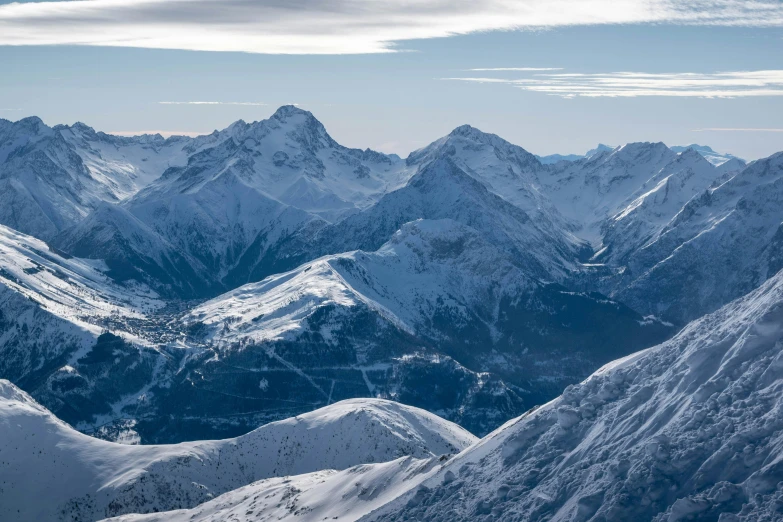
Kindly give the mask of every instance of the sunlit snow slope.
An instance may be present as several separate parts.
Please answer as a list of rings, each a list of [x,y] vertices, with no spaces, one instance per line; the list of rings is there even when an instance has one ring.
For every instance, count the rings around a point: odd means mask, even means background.
[[[267,425],[236,439],[187,443],[165,446],[127,446],[94,439],[73,430],[8,381],[0,381],[0,476],[0,520],[93,520],[129,512],[147,512],[192,507],[215,496],[261,479],[332,469],[343,469],[362,463],[385,462],[405,456],[423,458],[456,453],[476,441],[475,437],[459,427],[422,410],[383,400],[361,399],[340,402],[304,415]]]
[[[756,291],[691,324],[669,342],[610,364],[579,385],[568,387],[560,398],[507,424],[451,461],[443,470],[368,520],[471,521],[475,520],[574,521],[654,520],[671,522],[688,520],[769,521],[780,520],[783,497],[783,354],[783,274],[779,273]]]

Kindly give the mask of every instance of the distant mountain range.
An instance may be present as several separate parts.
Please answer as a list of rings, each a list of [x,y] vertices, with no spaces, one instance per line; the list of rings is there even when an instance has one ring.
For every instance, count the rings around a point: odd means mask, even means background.
[[[672,151],[679,154],[689,149],[693,149],[715,166],[719,166],[731,160],[738,160],[744,163],[746,161],[731,154],[715,152],[711,147],[704,145],[692,144],[687,146],[675,146],[669,147]],[[583,155],[573,154],[564,155],[560,154],[555,154],[544,156],[535,156],[543,164],[553,164],[562,161],[572,162],[582,159],[588,159],[600,152],[615,150],[616,147],[603,144],[599,144],[596,148],[590,150]]]
[[[708,147],[670,148],[661,143],[633,143],[613,148],[602,145],[577,160],[548,163],[499,137],[465,125],[406,158],[339,146],[312,113],[287,105],[262,122],[241,122],[200,138],[147,136],[120,139],[82,125],[47,127],[37,118],[0,123],[0,200],[0,242],[5,250],[0,265],[0,376],[8,378],[79,429],[111,439],[126,437],[163,442],[237,435],[263,424],[350,397],[383,397],[427,408],[481,435],[582,379],[601,364],[672,337],[682,325],[758,287],[780,268],[779,228],[783,215],[775,195],[781,174],[779,155],[747,165],[735,157],[716,166]]]

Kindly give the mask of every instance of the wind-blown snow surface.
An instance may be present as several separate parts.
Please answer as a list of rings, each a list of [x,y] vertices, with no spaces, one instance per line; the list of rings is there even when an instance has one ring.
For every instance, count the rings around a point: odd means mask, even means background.
[[[220,522],[228,520],[295,520],[303,522],[329,520],[353,521],[393,500],[417,485],[437,471],[445,460],[432,458],[423,460],[405,457],[388,463],[360,465],[340,472],[329,470],[291,477],[270,479],[258,482],[220,496],[193,509],[143,515],[127,515],[111,519],[112,522]]]
[[[529,521],[602,521],[629,520],[682,521],[687,520],[780,521],[783,502],[783,358],[783,274],[778,274],[752,293],[691,324],[669,342],[608,365],[581,384],[568,387],[562,397],[503,426],[460,455],[409,493],[367,518],[374,521],[411,520],[445,521],[480,520]]]
[[[459,452],[477,439],[461,428],[422,410],[383,400],[361,399],[340,402],[304,415],[267,425],[236,439],[187,443],[167,446],[125,446],[92,438],[77,432],[62,422],[9,382],[0,380],[0,468],[3,477],[0,486],[0,520],[70,520],[89,521],[129,512],[148,512],[192,507],[223,493],[262,479],[334,469],[339,470],[362,463],[384,462],[403,457],[422,459]]]

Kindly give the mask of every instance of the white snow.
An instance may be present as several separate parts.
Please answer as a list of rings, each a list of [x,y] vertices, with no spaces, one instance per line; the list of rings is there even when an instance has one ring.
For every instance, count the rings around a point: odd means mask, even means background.
[[[405,457],[388,463],[360,465],[340,472],[331,470],[290,477],[270,479],[258,482],[220,496],[193,509],[143,515],[128,515],[110,519],[114,522],[220,522],[228,520],[295,520],[304,522],[329,520],[354,521],[391,501],[419,484],[438,470],[443,462],[436,458],[422,460]]]
[[[424,327],[438,304],[450,307],[467,318],[470,311],[483,308],[491,318],[502,296],[518,296],[536,285],[496,249],[484,242],[476,232],[451,220],[421,220],[407,224],[376,252],[370,253],[359,251],[322,258],[305,264],[293,271],[243,286],[195,308],[186,316],[186,321],[199,321],[211,327],[211,339],[230,342],[246,338],[256,342],[283,338],[286,334],[303,329],[303,322],[319,308],[331,305],[350,307],[363,304],[400,328],[410,332]]]
[[[580,385],[568,387],[560,398],[504,425],[450,461],[431,478],[365,519],[376,521],[407,520],[468,521],[490,513],[498,520],[534,521],[638,520],[675,521],[697,519],[721,520],[766,521],[779,520],[779,506],[783,493],[780,455],[783,450],[783,367],[780,348],[783,337],[783,273],[779,273],[756,291],[693,323],[670,341],[605,366]]]
[[[345,401],[290,419],[266,425],[246,435],[233,439],[184,443],[166,446],[128,446],[95,439],[77,432],[56,418],[26,394],[7,381],[0,380],[0,458],[3,481],[0,487],[0,520],[55,520],[63,514],[66,519],[93,520],[129,512],[143,512],[192,507],[215,496],[258,480],[332,469],[345,469],[361,463],[385,462],[406,456],[421,459],[458,452],[477,440],[463,429],[422,410],[383,400],[359,399]]]

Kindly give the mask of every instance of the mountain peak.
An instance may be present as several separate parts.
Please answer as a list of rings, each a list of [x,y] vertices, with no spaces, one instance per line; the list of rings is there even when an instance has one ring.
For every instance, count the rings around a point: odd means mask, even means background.
[[[470,125],[461,125],[450,132],[448,136],[437,141],[421,150],[422,151],[430,151],[437,143],[437,148],[441,148],[444,144],[453,145],[452,140],[462,138],[475,142],[490,146],[497,150],[501,150],[508,154],[520,154],[526,158],[526,161],[530,161],[539,162],[533,155],[521,147],[505,140],[496,134],[485,132]],[[411,156],[419,155],[414,152]]]
[[[702,154],[692,147],[688,147],[683,151],[679,154],[679,160],[682,161],[686,160],[695,161],[707,161],[702,155]]]
[[[19,120],[14,123],[14,126],[18,129],[20,129],[38,134],[43,130],[48,129],[44,122],[37,116],[30,116]]]
[[[669,148],[662,142],[630,142],[620,147],[619,150],[624,151],[646,150],[651,149],[660,149]]]
[[[596,148],[589,150],[585,153],[584,157],[588,159],[602,152],[609,152],[613,151],[616,147],[608,145],[601,143],[599,143]]]
[[[684,150],[691,149],[698,151],[713,153],[715,152],[711,147],[703,145],[695,144],[691,144],[686,146],[675,146],[670,148],[676,152],[683,152]]]
[[[315,119],[315,118],[311,112],[301,109],[294,105],[284,105],[279,107],[272,116],[272,118],[283,121],[288,118],[295,116],[302,116],[309,117]]]
[[[497,135],[485,132],[468,124],[465,124],[457,127],[449,133],[448,137],[463,137],[479,141],[489,142],[487,141],[500,140],[505,141]]]

